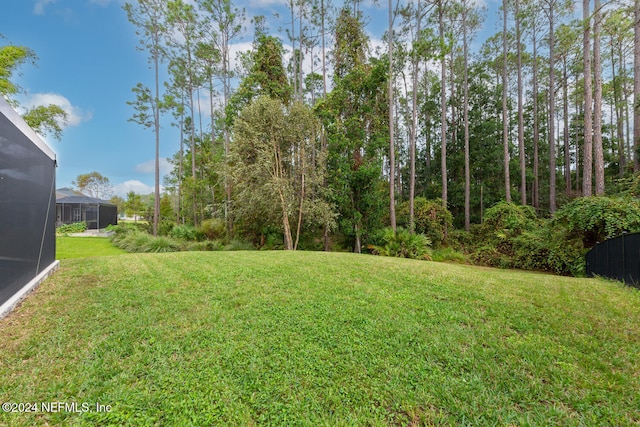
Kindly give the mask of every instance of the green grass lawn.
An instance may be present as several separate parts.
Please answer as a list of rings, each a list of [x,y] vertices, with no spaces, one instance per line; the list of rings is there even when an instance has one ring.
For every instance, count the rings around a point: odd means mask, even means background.
[[[266,252],[252,251],[125,255],[63,260],[60,270],[0,324],[0,402],[69,402],[112,405],[111,412],[0,413],[0,425],[148,425],[152,426],[257,425],[359,426],[364,425],[486,425],[631,426],[640,424],[640,292],[609,281],[568,278],[521,272],[349,254]]]
[[[80,258],[100,256],[122,254],[127,252],[116,247],[110,242],[109,238],[103,237],[82,237],[56,236],[56,258],[60,260],[72,258]]]

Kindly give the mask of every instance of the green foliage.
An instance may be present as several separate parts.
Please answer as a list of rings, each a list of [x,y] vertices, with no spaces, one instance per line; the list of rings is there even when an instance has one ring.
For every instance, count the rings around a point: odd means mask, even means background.
[[[331,206],[322,198],[322,184],[325,176],[324,151],[320,144],[320,126],[309,107],[297,102],[287,107],[277,100],[263,96],[248,105],[236,121],[234,132],[234,143],[231,147],[229,162],[230,178],[235,189],[234,212],[237,218],[242,218],[254,228],[278,227],[284,235],[285,249],[296,249],[296,244],[299,240],[299,231],[307,224],[330,225],[333,218]]]
[[[54,104],[50,104],[46,106],[36,106],[28,110],[24,113],[23,118],[30,127],[39,134],[43,136],[52,135],[56,140],[61,140],[63,131],[63,127],[68,123],[68,113],[59,106]]]
[[[21,88],[11,81],[14,74],[21,65],[29,61],[34,63],[37,58],[34,52],[29,48],[22,46],[7,45],[0,47],[0,95],[11,101],[11,96],[20,92]]]
[[[123,236],[131,232],[138,231],[143,231],[146,229],[146,225],[142,223],[120,222],[119,221],[118,225],[110,225],[106,230],[113,232],[113,236]]]
[[[255,250],[256,248],[252,243],[234,239],[228,244],[224,246],[223,250],[226,251],[242,251]]]
[[[190,241],[200,241],[204,239],[204,233],[198,229],[191,225],[175,225],[171,230],[168,235],[172,238],[181,240]]]
[[[56,228],[56,233],[59,234],[77,233],[81,233],[87,230],[87,223],[85,222],[76,222],[78,223],[66,224],[62,225]]]
[[[593,197],[578,198],[559,209],[552,221],[554,228],[563,229],[567,234],[567,239],[581,239],[586,249],[592,247],[598,242],[620,235],[624,232],[631,232],[640,231],[640,200],[628,198]]]
[[[213,218],[202,221],[200,225],[200,231],[205,235],[207,239],[212,240],[219,240],[225,238],[227,233],[226,226],[224,220],[217,218]]]
[[[224,249],[224,245],[222,241],[218,240],[206,240],[202,241],[198,241],[192,242],[194,241],[184,243],[182,247],[184,251],[220,251]]]
[[[585,275],[585,253],[598,242],[619,235],[624,232],[640,231],[640,201],[629,198],[590,197],[576,199],[568,203],[558,210],[552,219],[544,220],[537,219],[531,208],[501,202],[488,210],[485,219],[485,223],[477,229],[474,239],[480,246],[472,249],[471,259],[476,263],[499,267],[529,269],[576,276]]]
[[[131,253],[146,253],[173,252],[181,250],[179,243],[173,239],[165,236],[161,236],[155,237],[145,232],[136,230],[122,233],[117,233],[112,236],[112,241],[115,246]]]
[[[414,259],[431,260],[432,251],[431,250],[431,242],[428,237],[423,234],[411,234],[409,231],[399,227],[394,234],[393,228],[386,228],[380,231],[378,236],[374,240],[380,241],[381,245],[369,245],[368,248],[373,254],[382,256],[406,258]]]
[[[458,251],[451,247],[444,247],[439,249],[435,249],[432,254],[432,261],[442,262],[467,263],[468,261],[467,256],[463,253]]]
[[[534,230],[542,226],[542,222],[536,217],[535,212],[530,206],[524,206],[500,201],[486,211],[484,224],[474,229],[475,233],[473,239],[477,247],[471,247],[472,253],[471,258],[475,263],[504,268],[517,268],[518,264],[515,243],[517,238],[526,232]]]
[[[415,231],[426,235],[433,243],[435,247],[439,247],[446,243],[445,240],[446,233],[451,232],[453,228],[453,218],[448,209],[444,207],[441,199],[428,200],[423,197],[416,197],[414,200],[414,211]],[[405,201],[398,206],[396,211],[397,217],[397,224],[402,227],[408,229],[409,225],[409,201]]]
[[[174,240],[165,236],[156,236],[158,237],[149,236],[151,237],[147,243],[143,247],[143,252],[159,253],[168,252],[175,252],[180,250],[180,245]]]
[[[159,222],[158,227],[158,235],[169,236],[172,231],[175,226],[176,228],[176,224],[175,222],[171,220],[164,219]],[[152,227],[147,227],[147,231],[150,228],[152,233]]]
[[[484,237],[493,238],[497,238],[501,240],[519,235],[525,231],[533,229],[538,225],[538,220],[534,209],[529,206],[524,206],[513,203],[508,203],[504,201],[500,201],[486,211],[480,232]]]
[[[78,175],[76,180],[72,181],[72,184],[79,192],[92,197],[100,199],[109,199],[113,193],[113,187],[107,177],[95,171],[92,172]]]
[[[327,174],[331,200],[339,214],[338,232],[354,250],[359,251],[361,240],[366,240],[368,235],[387,224],[385,217],[388,213],[388,182],[381,177],[383,158],[388,152],[387,79],[388,62],[373,59],[367,61],[368,42],[362,22],[346,8],[341,13],[336,24],[335,35],[334,88],[328,96],[317,105],[316,109],[323,121],[328,145]]]

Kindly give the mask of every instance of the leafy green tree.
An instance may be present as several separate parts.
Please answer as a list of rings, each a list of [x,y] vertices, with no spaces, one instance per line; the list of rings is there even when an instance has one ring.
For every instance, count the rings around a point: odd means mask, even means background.
[[[54,104],[51,104],[47,106],[36,106],[28,110],[24,113],[23,118],[28,125],[35,131],[42,136],[51,135],[58,140],[62,140],[63,126],[67,124],[68,116],[67,112],[59,106]]]
[[[163,108],[160,96],[160,88],[159,65],[166,53],[162,40],[166,32],[166,2],[162,0],[137,0],[137,4],[125,3],[124,9],[130,22],[138,28],[137,33],[140,38],[140,46],[148,51],[150,56],[149,61],[153,64],[154,78],[154,88],[153,92],[147,87],[140,83],[133,89],[137,99],[133,102],[127,102],[137,110],[131,120],[147,128],[152,127],[155,135],[155,199],[153,221],[153,235],[157,235],[159,222],[160,178],[159,148],[160,144],[160,115]]]
[[[37,58],[34,51],[24,46],[7,45],[0,47],[0,94],[9,102],[15,106],[16,102],[12,97],[20,92],[21,88],[12,81],[13,77],[18,70],[20,66],[27,62],[35,63]]]
[[[347,237],[355,252],[362,252],[362,237],[383,226],[384,213],[388,213],[388,191],[383,190],[384,181],[381,176],[385,151],[388,147],[387,61],[367,60],[368,40],[364,32],[362,22],[347,9],[343,9],[336,22],[335,49],[334,89],[317,107],[325,126],[328,145],[328,185],[332,192],[333,201],[340,213],[340,232]]]
[[[321,226],[333,221],[333,214],[321,194],[321,186],[324,179],[324,154],[320,146],[320,126],[309,107],[297,102],[288,107],[278,100],[263,95],[247,106],[236,121],[229,161],[229,168],[235,191],[235,210],[238,215],[268,218],[271,224],[275,226],[279,224],[284,236],[284,249],[289,250],[297,249],[304,222]]]
[[[126,200],[124,203],[125,212],[129,215],[134,216],[134,221],[137,222],[138,217],[144,213],[145,204],[143,203],[141,195],[137,194],[133,191],[129,191],[126,196]]]
[[[257,37],[251,57],[249,72],[241,82],[228,107],[227,117],[230,127],[241,111],[255,99],[261,96],[267,96],[274,99],[280,100],[283,104],[288,105],[292,97],[292,88],[288,81],[283,61],[284,50],[281,41],[275,37],[261,34]]]
[[[72,181],[72,185],[80,192],[94,198],[105,200],[111,197],[113,193],[113,187],[107,177],[95,171],[92,172],[78,175],[75,181]]]

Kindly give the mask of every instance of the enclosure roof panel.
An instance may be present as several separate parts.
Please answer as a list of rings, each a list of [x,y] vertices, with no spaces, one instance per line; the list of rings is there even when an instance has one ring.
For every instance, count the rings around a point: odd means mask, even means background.
[[[82,195],[73,195],[75,196],[56,197],[56,204],[79,204],[94,205],[98,204],[104,206],[116,206],[113,204],[103,200],[91,197]]]
[[[2,114],[17,128],[21,131],[44,153],[50,158],[55,161],[56,159],[56,155],[53,151],[34,130],[30,128],[18,113],[8,104],[4,98],[0,96],[0,114]]]

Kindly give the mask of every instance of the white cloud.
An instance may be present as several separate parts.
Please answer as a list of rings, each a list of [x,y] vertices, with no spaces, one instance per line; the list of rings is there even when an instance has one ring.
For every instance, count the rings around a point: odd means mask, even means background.
[[[127,194],[131,191],[135,193],[144,195],[149,194],[154,192],[154,187],[146,184],[138,180],[129,180],[119,184],[114,185],[114,193],[119,196],[125,198]],[[160,188],[161,192],[165,189],[161,186]]]
[[[238,57],[240,53],[245,53],[253,49],[253,43],[250,41],[245,41],[243,42],[233,43],[229,45],[229,52],[230,66],[231,70],[234,70],[241,65]]]
[[[81,108],[74,105],[64,96],[56,93],[35,93],[27,95],[26,100],[21,104],[28,109],[41,105],[48,105],[53,104],[58,106],[67,112],[67,123],[66,127],[77,126],[81,123],[90,121],[93,117],[93,113],[83,111]]]
[[[45,11],[45,6],[48,4],[53,3],[57,0],[37,0],[34,6],[33,13],[39,15],[44,15]]]
[[[137,165],[136,164],[135,171],[142,173],[155,173],[155,159],[153,159]],[[160,174],[165,175],[169,173],[173,170],[173,165],[165,158],[159,158],[160,168]]]
[[[60,106],[67,114],[67,126],[71,127],[76,126],[83,122],[91,120],[92,116],[91,112],[86,112],[76,106],[72,105],[68,99],[62,95],[53,93],[35,93],[28,95],[26,100],[22,104],[29,109],[39,105],[43,105],[46,106],[52,104]]]

